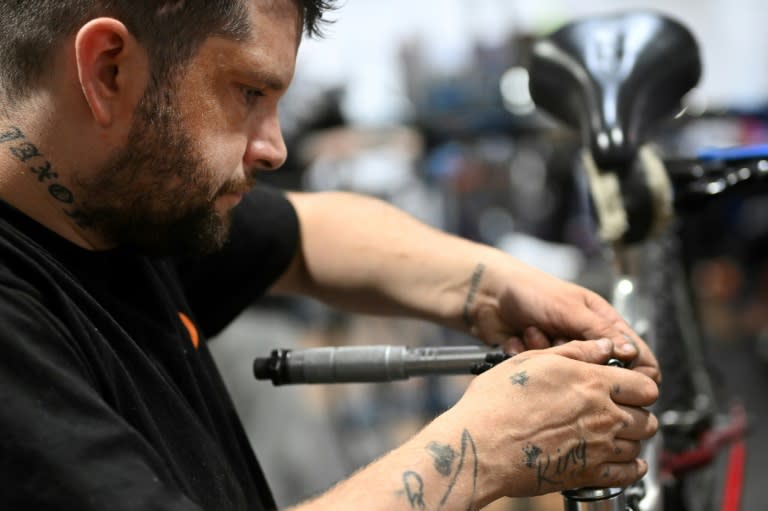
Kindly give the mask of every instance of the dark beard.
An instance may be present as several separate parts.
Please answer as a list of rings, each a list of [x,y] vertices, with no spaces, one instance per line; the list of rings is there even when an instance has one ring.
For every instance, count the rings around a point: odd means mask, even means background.
[[[135,247],[148,254],[161,255],[189,255],[210,253],[221,248],[227,239],[230,226],[230,215],[221,216],[215,209],[214,200],[227,191],[244,188],[231,182],[214,193],[207,180],[214,174],[207,167],[192,141],[183,129],[173,97],[162,97],[158,92],[148,91],[141,101],[125,148],[114,154],[93,179],[78,183],[84,198],[80,206],[90,228],[98,231],[110,244]]]

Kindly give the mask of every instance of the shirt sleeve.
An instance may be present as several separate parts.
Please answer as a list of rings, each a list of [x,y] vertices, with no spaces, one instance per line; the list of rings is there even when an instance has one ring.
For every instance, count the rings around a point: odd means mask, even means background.
[[[243,198],[242,202],[234,209],[230,239],[221,251],[206,257],[182,262],[179,266],[180,273],[187,299],[199,325],[207,336],[211,337],[223,329],[239,314],[267,291],[288,267],[298,249],[300,228],[298,217],[292,205],[281,191],[267,186],[258,186]]]
[[[104,402],[70,334],[46,308],[41,298],[3,285],[0,289],[0,311],[3,321],[0,337],[0,477],[0,509],[68,509],[86,511],[125,511],[139,509],[165,511],[201,511],[178,488],[156,451],[122,418]]]

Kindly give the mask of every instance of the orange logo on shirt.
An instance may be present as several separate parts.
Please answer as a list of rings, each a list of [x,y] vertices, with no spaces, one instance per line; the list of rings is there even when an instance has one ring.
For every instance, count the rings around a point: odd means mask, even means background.
[[[183,313],[179,311],[179,316],[182,322],[188,331],[191,341],[196,350],[199,346],[199,334],[197,328],[189,317]]]

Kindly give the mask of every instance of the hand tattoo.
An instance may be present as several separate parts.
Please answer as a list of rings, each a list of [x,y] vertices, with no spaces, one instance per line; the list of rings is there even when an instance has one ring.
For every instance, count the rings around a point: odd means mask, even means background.
[[[522,371],[511,376],[510,379],[513,385],[525,386],[528,384],[529,378],[526,371]]]
[[[532,444],[526,445],[523,449],[525,466],[529,468],[535,468],[537,472],[537,485],[540,492],[543,488],[545,483],[551,486],[563,486],[565,478],[572,477],[587,466],[587,441],[582,438],[575,447],[570,448],[564,455],[558,448],[556,457],[544,454],[541,448]]]
[[[542,450],[536,445],[529,444],[523,448],[524,455],[524,461],[525,465],[529,468],[534,468],[536,462],[538,458],[542,453]]]

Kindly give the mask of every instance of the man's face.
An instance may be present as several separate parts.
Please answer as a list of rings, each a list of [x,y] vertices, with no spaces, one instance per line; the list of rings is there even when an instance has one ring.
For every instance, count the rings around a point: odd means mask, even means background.
[[[294,0],[279,0],[282,10],[273,4],[266,10],[251,5],[252,39],[244,43],[213,37],[205,42],[198,53],[184,68],[173,84],[156,84],[149,87],[137,108],[132,128],[125,146],[113,154],[94,177],[78,183],[89,199],[82,203],[82,209],[92,222],[91,228],[95,229],[111,243],[136,246],[151,253],[206,253],[220,248],[228,236],[230,211],[247,191],[254,186],[258,171],[278,168],[286,157],[277,114],[277,103],[292,79],[300,31]]]
[[[240,183],[226,183],[216,190],[212,178],[216,173],[206,165],[197,146],[177,115],[177,98],[171,96],[164,99],[158,91],[154,90],[146,93],[137,111],[135,120],[125,147],[115,152],[93,179],[79,183],[88,198],[81,207],[91,222],[90,228],[97,229],[112,243],[135,245],[150,252],[162,253],[191,252],[208,252],[217,248],[225,241],[228,228],[228,217],[219,213],[209,198],[212,194],[217,197],[231,186],[241,189]],[[168,115],[158,115],[162,111]]]

